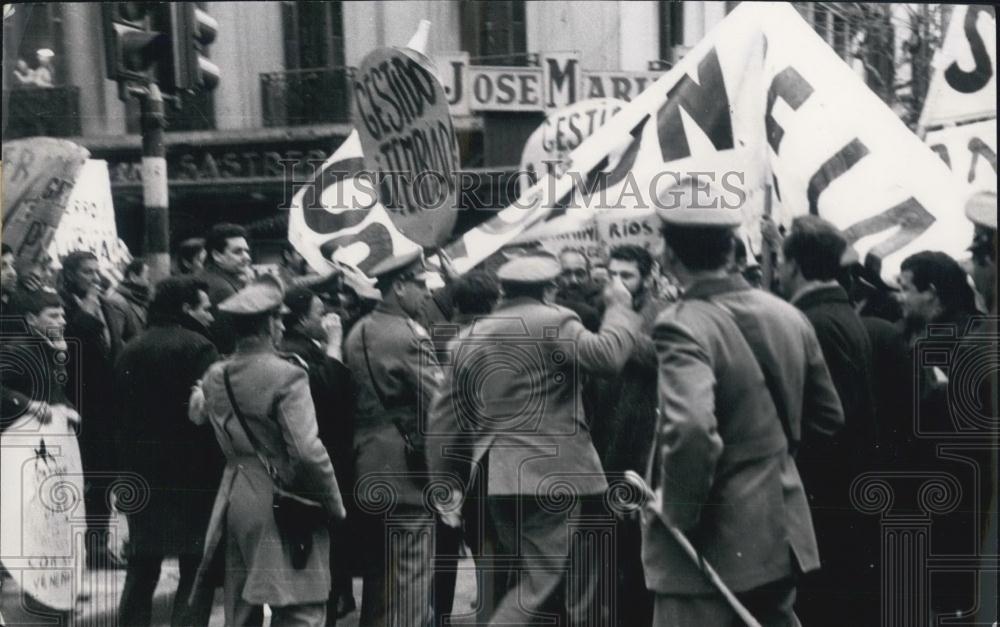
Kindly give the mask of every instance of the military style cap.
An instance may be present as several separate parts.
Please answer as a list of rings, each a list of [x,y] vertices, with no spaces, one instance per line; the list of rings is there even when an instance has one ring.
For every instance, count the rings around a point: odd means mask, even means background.
[[[276,311],[283,314],[290,312],[283,304],[284,293],[280,281],[273,279],[265,279],[253,282],[220,303],[218,307],[220,312],[232,315],[256,315]]]
[[[555,280],[560,273],[561,267],[557,259],[549,256],[533,255],[528,255],[510,260],[498,269],[497,276],[500,281],[516,283],[547,283]]]
[[[681,226],[724,227],[738,227],[742,222],[742,213],[740,206],[732,207],[732,194],[726,194],[722,188],[707,179],[698,179],[683,177],[675,182],[671,177],[663,177],[664,184],[657,192],[657,214],[664,223]]]
[[[995,230],[997,229],[997,193],[992,191],[980,191],[971,196],[965,204],[965,212],[968,219],[977,225]]]
[[[372,278],[377,278],[392,272],[406,269],[412,265],[417,273],[422,273],[424,267],[422,254],[422,250],[417,250],[410,253],[395,256],[385,259],[378,263],[364,274]]]

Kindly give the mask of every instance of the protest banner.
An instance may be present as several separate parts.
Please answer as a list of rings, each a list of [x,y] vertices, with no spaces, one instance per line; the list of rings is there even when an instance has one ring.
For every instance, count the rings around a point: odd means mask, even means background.
[[[492,219],[466,233],[447,250],[459,271],[467,270],[559,208],[597,207],[630,210],[655,208],[658,190],[684,176],[715,181],[744,209],[744,228],[753,235],[764,206],[765,186],[773,188],[775,221],[786,223],[799,214],[819,214],[843,230],[866,266],[892,280],[902,259],[918,250],[939,250],[960,258],[973,230],[961,212],[962,193],[947,168],[850,69],[789,5],[778,3],[742,3],[686,55],[683,60],[570,153],[566,173],[544,176]]]
[[[0,561],[19,588],[43,606],[59,610],[73,610],[85,566],[83,536],[86,530],[82,466],[75,433],[67,418],[76,412],[64,405],[52,405],[52,421],[43,425],[32,415],[23,416],[0,434],[0,486],[0,529]],[[21,364],[30,368],[36,364]]]
[[[48,248],[62,217],[76,180],[89,155],[87,149],[68,141],[43,137],[4,141],[3,150],[3,195],[2,240],[15,251],[18,267],[31,266],[46,262]]]
[[[951,8],[951,16],[941,49],[936,53],[932,63],[934,70],[918,126],[920,133],[943,125],[954,124],[996,116],[996,20],[994,7],[983,5],[956,5]]]
[[[565,159],[572,150],[576,148],[621,109],[625,102],[607,98],[597,98],[576,103],[552,113],[546,119],[529,137],[522,151],[519,170],[521,178],[522,189],[534,183],[541,174],[555,174],[557,165]]]
[[[364,176],[365,165],[359,132],[356,128],[314,174],[312,180],[303,185],[294,193],[290,205],[288,240],[316,273],[327,273],[333,269],[332,260],[350,263],[365,272],[387,258],[408,254],[422,247],[401,232],[381,203],[372,177]],[[430,24],[424,19],[407,46],[419,52],[425,49]]]
[[[97,256],[102,273],[116,281],[121,281],[123,268],[131,259],[128,249],[118,237],[107,161],[88,159],[82,168],[67,202],[66,207],[49,248],[49,253],[53,259],[59,259],[71,252],[78,251],[89,251]]]
[[[400,231],[410,239],[425,247],[438,247],[449,237],[457,216],[457,176],[459,165],[457,141],[444,90],[434,73],[431,61],[421,53],[405,48],[381,48],[366,56],[352,83],[358,121],[356,128],[359,134],[366,168],[373,176],[379,199]]]
[[[997,123],[995,119],[932,131],[926,135],[925,142],[944,162],[962,182],[968,185],[971,191],[997,190]]]

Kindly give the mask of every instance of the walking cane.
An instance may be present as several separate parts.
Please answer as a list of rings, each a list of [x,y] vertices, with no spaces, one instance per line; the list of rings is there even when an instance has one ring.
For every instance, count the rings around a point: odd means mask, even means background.
[[[711,565],[700,555],[681,530],[670,524],[661,517],[666,527],[691,560],[722,595],[734,611],[748,627],[763,627],[759,623],[726,585]],[[656,497],[644,480],[638,473],[628,469],[625,473],[625,479],[641,491],[645,499],[645,504],[655,501]]]

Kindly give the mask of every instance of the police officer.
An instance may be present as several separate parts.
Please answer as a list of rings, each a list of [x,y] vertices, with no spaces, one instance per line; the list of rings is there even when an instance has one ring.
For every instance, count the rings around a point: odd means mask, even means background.
[[[227,625],[261,624],[263,603],[271,606],[271,625],[324,625],[330,582],[328,521],[320,521],[295,538],[277,526],[272,506],[276,487],[318,504],[327,518],[343,518],[345,514],[332,463],[320,440],[306,369],[303,361],[278,354],[274,348],[284,331],[281,319],[283,292],[279,282],[261,279],[220,303],[219,310],[228,314],[237,339],[234,355],[211,366],[203,379],[203,401],[196,390],[192,398],[192,419],[209,418],[227,462],[210,521],[199,580],[203,578],[221,539],[225,538],[225,612]]]
[[[382,261],[367,273],[376,278],[382,298],[373,311],[356,323],[347,337],[344,354],[356,388],[356,409],[354,430],[356,503],[366,517],[363,554],[368,556],[364,582],[360,623],[363,627],[376,626],[425,627],[431,620],[432,559],[435,551],[434,516],[425,505],[424,493],[428,477],[424,462],[425,413],[442,377],[428,333],[416,322],[428,295],[420,251]],[[395,553],[386,556],[386,546]]]
[[[642,320],[632,309],[632,295],[619,279],[610,280],[602,292],[606,307],[598,333],[588,331],[575,311],[554,304],[561,267],[554,257],[535,255],[513,259],[498,270],[505,298],[490,316],[478,319],[448,344],[449,366],[442,390],[432,408],[428,436],[428,457],[434,477],[456,475],[465,483],[480,452],[489,451],[486,509],[499,541],[498,555],[518,558],[517,587],[508,591],[499,602],[488,624],[536,624],[547,611],[560,610],[559,601],[565,587],[566,624],[604,624],[600,616],[608,609],[597,601],[599,548],[577,546],[582,534],[574,533],[570,522],[588,516],[606,514],[598,501],[608,487],[582,408],[580,376],[584,373],[614,375],[619,372],[634,349]],[[457,453],[464,448],[470,452],[465,460]]]
[[[683,299],[660,313],[651,332],[657,353],[659,414],[646,479],[659,496],[642,518],[642,555],[647,585],[655,594],[653,626],[737,625],[739,618],[677,542],[669,528],[680,529],[763,626],[786,627],[799,624],[793,612],[798,574],[819,567],[817,548],[804,488],[791,455],[807,430],[832,433],[844,424],[842,409],[811,323],[794,306],[748,284],[741,275],[728,273],[734,231],[743,218],[738,206],[730,208],[719,187],[688,177],[660,192],[658,214],[663,222],[664,266],[684,287]]]

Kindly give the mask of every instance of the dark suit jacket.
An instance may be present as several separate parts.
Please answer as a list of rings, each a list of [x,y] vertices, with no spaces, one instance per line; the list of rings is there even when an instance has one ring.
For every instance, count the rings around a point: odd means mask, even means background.
[[[208,264],[196,277],[206,282],[208,286],[207,294],[211,303],[214,321],[209,331],[211,337],[219,351],[223,355],[232,353],[235,348],[236,337],[231,328],[227,314],[218,312],[218,305],[244,287],[244,282],[224,272],[213,264]]]
[[[846,428],[843,434],[851,439],[853,444],[863,446],[868,450],[873,449],[875,442],[874,401],[871,387],[872,375],[872,346],[864,324],[849,302],[847,293],[839,285],[818,288],[807,292],[793,302],[806,316],[812,324],[844,410]]]
[[[741,276],[700,281],[688,288],[682,301],[661,312],[653,332],[659,363],[659,419],[648,479],[651,487],[663,490],[663,518],[680,528],[734,591],[746,591],[819,566],[819,557],[805,493],[787,444],[806,428],[834,430],[843,423],[842,411],[812,327],[798,309],[766,292],[751,288]],[[663,594],[709,594],[714,589],[674,541],[661,518],[653,516],[643,520],[643,559],[648,589]]]
[[[448,458],[447,446],[463,444],[469,451],[489,451],[489,495],[543,495],[561,484],[571,486],[577,495],[601,494],[608,486],[583,413],[581,375],[588,372],[610,375],[618,373],[633,350],[642,319],[624,306],[607,309],[599,334],[587,331],[577,315],[565,307],[545,304],[532,298],[518,298],[502,303],[492,315],[478,318],[449,344],[450,361],[441,394],[435,400],[429,419],[428,453],[431,470],[443,474],[453,472],[464,482],[470,473],[467,463]]]
[[[119,456],[123,469],[140,474],[149,483],[151,490],[148,506],[130,516],[131,541],[135,551],[153,555],[200,554],[215,491],[222,474],[223,458],[210,428],[194,426],[188,419],[188,400],[194,384],[217,358],[215,347],[205,336],[176,324],[152,326],[128,344],[116,364],[117,434],[121,445]]]
[[[91,445],[105,449],[109,455],[113,452],[109,439],[113,418],[113,387],[114,365],[113,345],[104,339],[105,323],[99,318],[83,310],[71,295],[63,293],[62,298],[64,305],[66,324],[64,335],[68,342],[75,343],[70,348],[71,357],[68,363],[69,377],[66,392],[73,404],[79,411],[82,419],[81,444],[82,453],[86,459],[90,457],[86,451]],[[106,320],[109,314],[105,303],[102,298],[102,309]]]
[[[315,407],[320,439],[329,452],[340,487],[345,493],[352,489],[353,461],[353,451],[354,393],[350,370],[342,362],[327,356],[324,350],[315,341],[298,331],[288,330],[284,335],[281,350],[296,355],[304,361],[308,367],[310,389]]]

